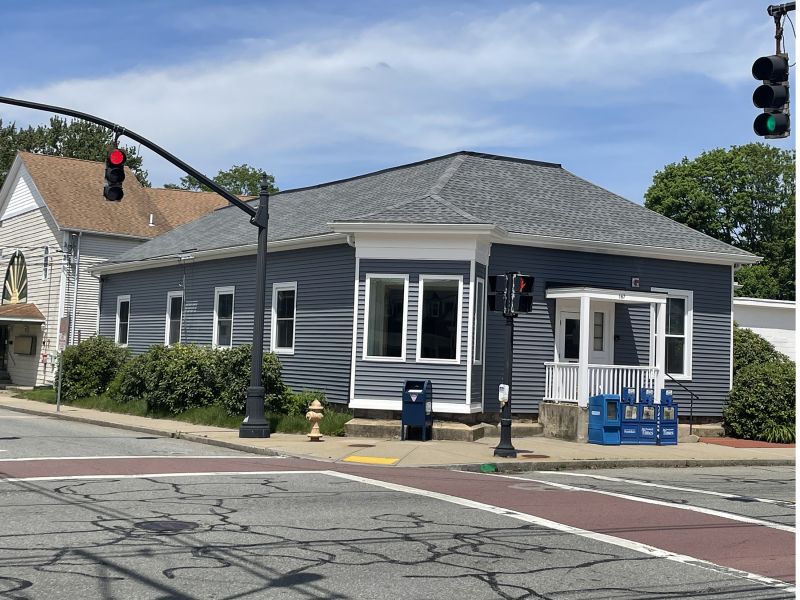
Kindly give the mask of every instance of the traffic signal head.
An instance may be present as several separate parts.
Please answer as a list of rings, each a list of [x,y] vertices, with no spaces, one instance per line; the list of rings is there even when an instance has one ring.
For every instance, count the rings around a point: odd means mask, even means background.
[[[106,199],[112,201],[121,201],[124,195],[122,184],[125,178],[125,173],[124,168],[126,159],[126,155],[122,150],[115,148],[109,152],[106,160],[105,173],[105,182],[103,194]]]
[[[528,275],[515,274],[514,276],[513,289],[515,294],[526,295],[530,295],[532,294],[534,278]]]
[[[756,134],[770,139],[788,137],[790,130],[789,103],[789,67],[788,56],[777,54],[758,58],[754,63],[752,69],[752,74],[755,79],[761,80],[762,84],[753,92],[753,102],[756,107],[763,109],[763,114],[757,116],[754,122],[753,127]]]
[[[496,275],[494,276],[489,276],[488,281],[489,291],[487,295],[487,306],[489,311],[504,311],[504,299],[506,284],[506,275]]]

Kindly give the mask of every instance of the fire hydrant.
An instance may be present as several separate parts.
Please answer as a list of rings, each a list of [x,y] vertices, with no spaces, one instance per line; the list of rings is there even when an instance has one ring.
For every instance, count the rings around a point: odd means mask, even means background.
[[[323,407],[319,400],[315,399],[311,404],[307,413],[306,414],[306,419],[312,423],[312,428],[309,434],[309,441],[321,441],[322,435],[319,429],[319,422],[323,417],[322,411]]]

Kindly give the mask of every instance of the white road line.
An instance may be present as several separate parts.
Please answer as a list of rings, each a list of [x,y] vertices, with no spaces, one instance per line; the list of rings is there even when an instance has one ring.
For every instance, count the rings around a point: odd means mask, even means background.
[[[547,485],[566,490],[600,494],[632,501],[701,513],[741,522],[758,525],[792,533],[796,533],[796,527],[735,514],[702,507],[674,503],[620,493],[586,488],[542,480],[506,475],[493,475],[497,477]]]
[[[218,476],[223,475],[270,475],[293,474],[325,474],[328,472],[322,471],[219,471],[199,472],[189,473],[185,472],[163,473],[118,475],[83,475],[61,476],[24,477],[16,478],[0,478],[0,484],[8,482],[56,481],[85,480],[108,480],[152,478]]]
[[[719,492],[661,484],[613,477],[600,475],[580,473],[555,471],[536,471],[539,475],[554,474],[577,477],[583,477],[606,481],[623,483],[642,486],[701,494],[710,495],[728,499],[744,499],[763,503],[776,504],[780,504],[795,503],[791,501],[759,498],[728,493]]]
[[[322,471],[329,475],[397,491],[440,500],[466,507],[505,516],[551,529],[610,544],[648,555],[713,571],[720,574],[741,578],[784,590],[791,593],[795,592],[794,585],[783,581],[720,565],[686,555],[679,554],[630,540],[581,529],[557,522],[504,508],[444,494],[344,473],[329,471]]]
[[[48,461],[81,460],[116,459],[148,459],[152,458],[163,459],[225,459],[239,460],[244,459],[249,460],[260,459],[283,459],[283,456],[260,455],[237,456],[235,455],[126,455],[122,456],[85,456],[63,457],[37,457],[0,459],[0,462],[27,461]]]

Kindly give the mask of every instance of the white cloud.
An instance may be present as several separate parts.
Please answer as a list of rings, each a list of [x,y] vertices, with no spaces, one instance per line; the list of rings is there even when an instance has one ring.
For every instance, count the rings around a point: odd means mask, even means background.
[[[245,56],[222,56],[193,63],[136,70],[109,79],[68,79],[35,89],[19,89],[8,95],[71,107],[118,121],[213,173],[256,153],[243,149],[254,146],[270,165],[294,159],[317,148],[343,146],[353,141],[409,149],[427,156],[462,148],[542,146],[558,135],[558,119],[536,113],[537,107],[559,105],[559,97],[588,105],[612,94],[617,86],[644,87],[649,82],[677,76],[703,76],[729,87],[746,80],[751,60],[765,51],[764,40],[771,36],[771,20],[753,24],[751,12],[735,11],[720,0],[655,14],[649,2],[627,11],[589,12],[554,3],[511,8],[490,17],[465,14],[430,16],[366,25],[360,30],[326,32],[324,39],[278,45],[275,39],[247,40]],[[157,182],[159,168],[149,164]]]

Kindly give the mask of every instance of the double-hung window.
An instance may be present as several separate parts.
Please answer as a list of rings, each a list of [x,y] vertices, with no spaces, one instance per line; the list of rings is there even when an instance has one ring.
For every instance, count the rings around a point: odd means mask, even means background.
[[[460,356],[461,305],[463,278],[458,276],[420,275],[418,314],[417,360],[428,362],[459,362]]]
[[[395,361],[405,361],[407,321],[408,275],[366,275],[366,302],[364,359]]]
[[[212,338],[212,347],[225,347],[230,348],[232,345],[232,333],[234,309],[234,286],[215,288],[214,315]]]
[[[681,290],[652,288],[652,291],[667,293],[666,306],[665,357],[664,356],[665,372],[674,378],[687,380],[692,378],[692,348],[693,292],[689,290]]]
[[[130,295],[117,296],[116,324],[115,335],[115,342],[123,346],[128,346],[130,311]]]
[[[279,354],[294,354],[297,286],[297,282],[286,282],[284,283],[275,283],[273,287],[271,325],[271,350]]]
[[[482,364],[483,360],[484,344],[485,300],[486,298],[485,289],[485,281],[481,278],[476,278],[473,325],[473,364]]]
[[[182,323],[183,311],[183,291],[174,291],[167,294],[166,320],[165,333],[165,345],[169,346],[181,342]]]

